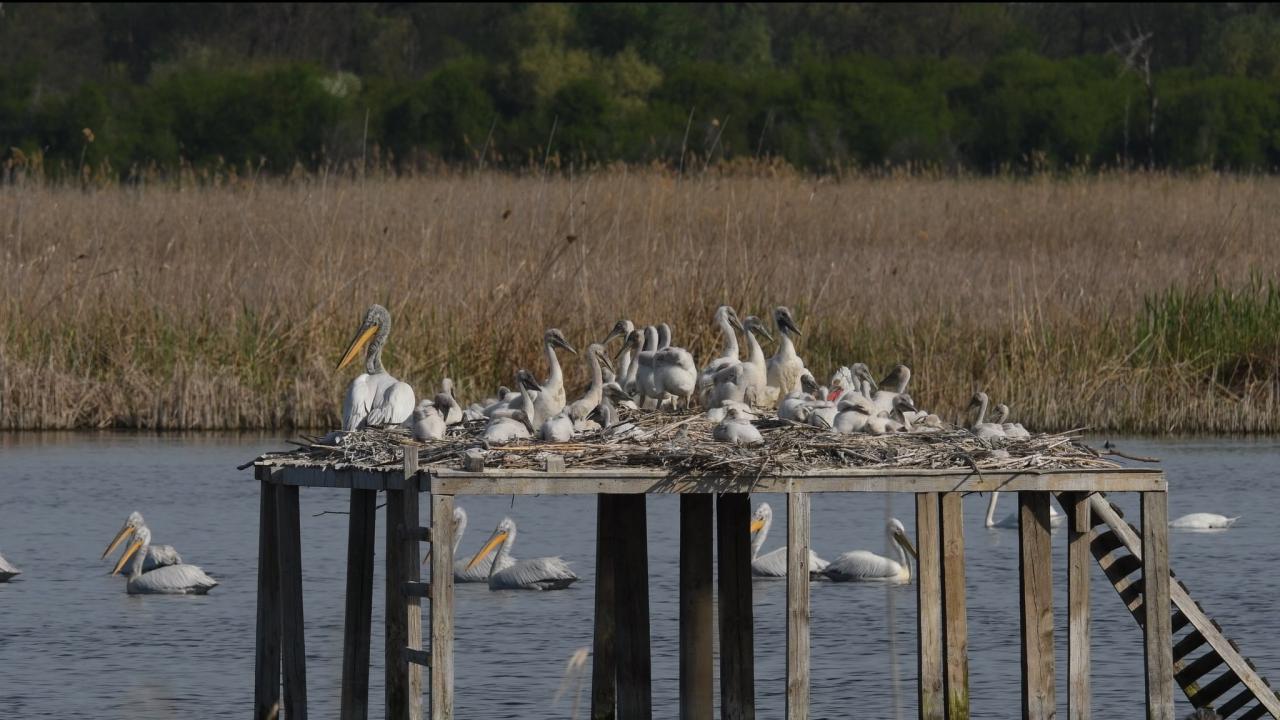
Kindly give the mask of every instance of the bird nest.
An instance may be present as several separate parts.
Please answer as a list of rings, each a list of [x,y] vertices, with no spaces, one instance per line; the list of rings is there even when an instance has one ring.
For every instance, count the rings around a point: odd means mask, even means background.
[[[607,430],[581,434],[569,442],[553,443],[529,440],[503,445],[489,445],[483,438],[484,422],[472,422],[450,428],[445,440],[418,442],[403,428],[362,430],[308,439],[295,451],[266,455],[258,460],[276,465],[298,465],[343,468],[388,469],[402,465],[405,452],[417,452],[420,465],[464,470],[468,456],[480,458],[487,469],[546,469],[548,455],[562,458],[566,469],[644,468],[665,470],[674,475],[756,476],[840,469],[968,469],[978,471],[1073,469],[1107,469],[1119,467],[1071,433],[1040,434],[1025,438],[982,439],[965,429],[950,429],[927,433],[841,434],[771,417],[754,421],[764,441],[756,446],[736,446],[712,439],[715,424],[700,413],[632,412],[623,416],[624,423]]]

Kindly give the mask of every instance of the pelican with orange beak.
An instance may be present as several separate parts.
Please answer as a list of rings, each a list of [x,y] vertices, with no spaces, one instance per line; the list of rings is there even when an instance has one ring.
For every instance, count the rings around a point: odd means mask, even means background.
[[[508,565],[507,558],[516,538],[516,524],[506,516],[497,526],[494,532],[481,550],[469,562],[466,569],[469,570],[479,564],[490,554],[496,550],[498,554],[493,560],[488,579],[490,590],[516,589],[525,590],[558,590],[567,588],[579,578],[560,557],[545,557],[523,560]]]
[[[126,589],[129,594],[205,594],[219,583],[197,566],[186,564],[164,566],[149,572],[142,572],[143,561],[151,539],[150,529],[143,525],[134,532],[134,539],[116,564],[112,574],[118,574],[128,563],[130,567]]]
[[[143,562],[142,572],[146,573],[165,566],[182,564],[182,559],[178,552],[170,545],[148,545]],[[129,516],[120,530],[102,554],[101,559],[106,559],[108,555],[114,551],[119,544],[146,525],[142,515],[135,510]]]
[[[752,554],[751,569],[753,577],[762,578],[787,578],[787,548],[784,546],[761,556],[759,552],[771,528],[773,516],[771,506],[767,503],[760,503],[753,515],[749,530],[753,537],[751,542]],[[809,573],[811,579],[820,579],[829,563],[809,549]]]
[[[382,365],[381,354],[390,334],[391,320],[389,312],[383,306],[375,304],[369,308],[336,369],[341,370],[353,361],[361,351],[365,351],[365,372],[355,378],[348,387],[343,406],[343,431],[349,431],[365,427],[379,427],[402,424],[410,418],[416,406],[415,394],[412,387],[390,375]]]

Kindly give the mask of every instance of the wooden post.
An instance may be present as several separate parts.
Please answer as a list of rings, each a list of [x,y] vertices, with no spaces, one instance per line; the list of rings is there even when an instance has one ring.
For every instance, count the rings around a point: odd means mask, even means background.
[[[940,494],[943,613],[942,617],[944,636],[946,716],[950,720],[969,720],[969,706],[965,550],[963,524],[963,498],[960,492]]]
[[[939,498],[937,493],[916,493],[916,524],[918,560],[917,595],[918,605],[918,671],[919,717],[923,720],[943,720],[945,716],[945,705],[943,693],[944,675],[941,547],[939,520]]]
[[[1148,720],[1173,720],[1172,628],[1170,610],[1170,580],[1168,550],[1167,494],[1162,492],[1143,492],[1142,497],[1142,527],[1144,628],[1147,704]]]
[[[257,601],[256,645],[255,662],[255,699],[254,720],[266,720],[278,718],[280,710],[281,648],[280,586],[276,500],[276,485],[270,481],[271,471],[268,467],[255,468],[255,475],[261,484]]]
[[[1064,510],[1068,516],[1068,559],[1069,563],[1068,588],[1069,621],[1068,650],[1068,720],[1089,720],[1091,716],[1090,661],[1090,571],[1093,561],[1091,553],[1092,521],[1088,493],[1063,493],[1058,498],[1064,502]]]
[[[307,715],[306,658],[305,652],[299,502],[299,490],[297,486],[277,485],[277,507],[279,566],[281,593],[281,628],[284,704],[285,716],[291,720],[305,720]]]
[[[613,720],[616,716],[617,688],[617,660],[615,648],[616,608],[615,584],[617,569],[617,516],[616,501],[618,496],[602,494],[597,496],[597,537],[595,575],[595,593],[591,716],[592,720]]]
[[[432,551],[430,573],[431,596],[430,623],[431,644],[430,649],[430,720],[451,720],[453,716],[454,579],[453,575],[454,497],[446,495],[431,495]]]
[[[621,720],[647,720],[652,717],[651,698],[650,631],[648,587],[646,496],[641,494],[618,496],[615,501],[618,508],[618,570],[615,575],[616,602],[617,694],[617,717]]]
[[[1024,719],[1053,718],[1056,713],[1052,595],[1051,542],[1049,511],[1050,495],[1046,492],[1020,492],[1018,496],[1019,508],[1019,550],[1022,706]]]
[[[406,529],[419,526],[418,485],[410,480],[417,475],[417,454],[411,451],[405,453],[402,490],[387,489],[386,532],[385,646],[384,650],[385,694],[385,716],[389,720],[405,718],[416,720],[421,718],[422,691],[420,666],[409,661],[404,649],[421,649],[421,625],[420,598],[405,594],[405,583],[420,581],[418,542],[409,538]]]
[[[341,720],[366,720],[368,716],[369,671],[370,659],[373,571],[375,543],[377,490],[351,490],[350,504],[346,596],[344,629],[343,673],[340,712]]]
[[[679,631],[680,676],[679,687],[681,720],[709,720],[713,712],[713,549],[713,496],[706,494],[682,494],[680,523],[680,608]]]
[[[721,716],[723,720],[754,720],[754,672],[750,534],[750,496],[744,493],[728,493],[717,496],[717,521],[721,702]]]
[[[809,716],[810,662],[810,585],[809,568],[810,536],[810,500],[806,493],[792,493],[787,496],[788,517],[787,550],[787,595],[786,718],[790,720],[807,720]]]

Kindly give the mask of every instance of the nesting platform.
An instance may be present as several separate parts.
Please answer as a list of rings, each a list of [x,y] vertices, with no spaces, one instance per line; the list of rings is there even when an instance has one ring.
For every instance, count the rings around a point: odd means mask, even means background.
[[[1144,627],[1147,717],[1172,720],[1174,677],[1168,560],[1167,483],[1161,470],[1125,468],[1065,448],[1055,460],[990,447],[988,456],[968,450],[934,468],[893,466],[901,452],[880,456],[881,467],[835,466],[846,455],[816,456],[785,462],[675,462],[672,467],[638,465],[633,457],[657,458],[657,445],[605,466],[565,447],[482,449],[409,444],[367,467],[315,450],[266,456],[254,463],[262,494],[261,508],[255,718],[269,718],[282,707],[286,718],[307,717],[298,503],[300,486],[351,490],[341,718],[367,718],[376,493],[386,492],[386,718],[421,718],[425,709],[432,720],[453,718],[453,506],[456,497],[470,495],[597,495],[598,513],[591,718],[652,718],[645,500],[648,494],[680,494],[680,718],[713,717],[713,632],[719,632],[721,718],[753,718],[755,697],[749,533],[751,492],[784,493],[787,497],[786,713],[793,720],[809,717],[809,590],[810,504],[813,493],[908,493],[915,496],[918,559],[917,585],[920,718],[969,718],[964,542],[961,499],[964,493],[997,491],[1018,493],[1022,717],[1049,718],[1056,714],[1050,525],[1050,495],[1056,495],[1068,516],[1069,718],[1089,718],[1089,562],[1101,493],[1140,492],[1143,522],[1135,551],[1142,573],[1141,601],[1131,607]],[[428,583],[420,577],[421,542],[432,542]],[[428,646],[423,650],[422,600],[429,602]],[[420,522],[420,495],[428,494],[429,524]],[[719,576],[713,576],[713,546],[718,554]],[[712,627],[715,602],[719,603],[719,626]]]

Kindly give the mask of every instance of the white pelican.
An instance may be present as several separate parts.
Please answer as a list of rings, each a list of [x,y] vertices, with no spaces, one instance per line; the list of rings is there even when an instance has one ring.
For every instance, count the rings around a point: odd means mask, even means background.
[[[714,373],[725,366],[739,362],[739,345],[735,330],[742,330],[743,326],[738,319],[736,311],[728,305],[722,305],[717,308],[714,317],[714,322],[720,330],[723,339],[721,354],[703,367],[699,374],[698,387],[700,397],[709,391],[712,385]]]
[[[467,513],[459,506],[455,506],[453,513],[454,524],[453,539],[454,561],[453,574],[455,582],[470,583],[487,582],[494,559],[486,558],[469,569],[472,557],[459,557],[458,552],[468,521]],[[516,560],[508,555],[503,557],[503,561],[508,564],[503,567],[509,567]],[[427,564],[431,558],[429,549],[422,563]]]
[[[997,522],[994,517],[1000,491],[992,491],[990,497],[984,523],[986,528],[1019,529],[1019,517],[1016,511],[1009,514]],[[1059,513],[1051,502],[1050,507],[1050,527],[1060,527],[1066,520],[1065,515]]]
[[[994,423],[985,422],[985,416],[988,409],[989,400],[987,395],[983,392],[976,392],[969,403],[969,410],[978,409],[978,414],[970,430],[980,438],[987,439],[1003,438],[1007,437],[1002,426]]]
[[[164,566],[182,564],[182,559],[178,552],[170,545],[154,545],[148,544],[143,562],[142,572],[146,573]],[[142,515],[135,510],[128,517],[123,526],[104,551],[99,559],[105,559],[125,539],[146,525]]]
[[[658,395],[654,383],[655,364],[654,357],[657,352],[658,336],[656,326],[649,325],[639,331],[644,343],[635,355],[635,362],[637,366],[636,379],[636,390],[638,394],[640,408],[645,407],[649,399],[654,399],[656,404],[660,404],[662,397]]]
[[[747,358],[742,364],[747,371],[745,400],[750,406],[767,406],[766,397],[768,378],[767,361],[762,348],[755,336],[757,332],[772,340],[772,336],[763,322],[756,316],[752,315],[744,319],[742,326],[748,347]]]
[[[911,569],[908,553],[914,558],[919,558],[916,550],[906,535],[904,525],[895,518],[891,518],[885,527],[888,543],[896,553],[897,559],[888,558],[861,549],[844,553],[831,562],[823,572],[828,578],[835,581],[908,583],[911,579]]]
[[[219,583],[210,577],[198,566],[186,564],[165,566],[144,573],[142,569],[146,548],[150,542],[150,529],[144,525],[136,530],[134,540],[117,563],[112,574],[118,574],[132,556],[126,589],[129,594],[205,594]]]
[[[801,336],[801,332],[795,322],[791,312],[788,308],[780,306],[774,309],[773,317],[779,333],[779,344],[775,353],[767,362],[767,384],[770,397],[766,398],[770,405],[776,405],[787,395],[801,388],[801,378],[806,371],[804,363],[797,355],[791,335]]]
[[[368,426],[376,427],[401,424],[408,420],[415,407],[415,393],[409,385],[391,376],[382,365],[381,355],[390,333],[391,321],[389,312],[383,306],[375,304],[368,309],[361,324],[338,365],[337,370],[344,369],[364,348],[365,352],[365,372],[357,376],[349,385],[343,403],[343,431],[349,431]]]
[[[447,377],[442,379],[441,384],[441,392],[436,395],[435,402],[436,407],[442,407],[441,400],[441,395],[446,396],[449,402],[447,412],[445,412],[445,421],[446,425],[450,426],[462,423],[463,419],[463,410],[460,404],[457,400],[454,392],[453,381]]]
[[[490,590],[511,589],[542,590],[557,590],[566,588],[579,579],[560,557],[545,557],[519,561],[506,566],[504,556],[508,555],[516,537],[516,526],[510,517],[504,517],[480,552],[475,555],[468,564],[468,569],[478,566],[496,547],[498,554],[493,563],[488,578]]]
[[[527,369],[522,369],[517,372],[516,378],[520,393],[520,399],[514,406],[508,405],[494,410],[490,415],[489,421],[482,434],[486,442],[494,444],[503,444],[532,437],[535,428],[541,425],[536,415],[535,404],[530,392],[540,388],[532,374]]]
[[[623,341],[623,349],[619,357],[615,377],[610,382],[615,381],[630,392],[632,389],[626,387],[626,381],[631,370],[632,357],[627,344],[627,340],[631,332],[635,329],[631,320],[623,319],[616,322],[612,329],[601,344],[607,346],[614,337],[621,337]]]
[[[847,396],[838,403],[838,412],[832,425],[832,429],[841,434],[861,433],[882,434],[887,430],[889,419],[879,417],[876,406],[870,399],[860,394]]]
[[[548,380],[539,384],[541,388],[534,399],[538,416],[544,420],[557,414],[565,407],[566,399],[562,369],[556,353],[556,348],[562,348],[574,354],[578,352],[568,343],[560,329],[552,328],[544,332],[544,350],[549,368]]]
[[[17,575],[21,574],[21,570],[11,564],[0,554],[0,582],[6,582]]]
[[[607,356],[605,347],[601,344],[592,343],[587,349],[586,353],[591,373],[589,386],[581,398],[565,407],[576,428],[600,403],[604,395],[604,382],[603,373],[605,369],[612,370],[613,367]]]
[[[713,375],[713,384],[709,395],[704,404],[710,408],[716,408],[723,407],[729,402],[745,404],[748,391],[748,383],[749,365],[745,363],[737,363],[724,366]]]
[[[433,401],[424,399],[420,402],[407,422],[415,439],[419,441],[434,440],[444,439],[446,428],[446,420],[444,415]],[[443,393],[436,397],[442,397]]]
[[[753,534],[751,571],[753,576],[758,577],[783,578],[787,576],[787,547],[783,546],[762,556],[757,555],[765,541],[772,524],[772,511],[769,503],[760,503],[753,515],[749,531]],[[820,576],[829,563],[810,550],[808,559],[810,577]]]
[[[900,394],[906,393],[911,376],[911,371],[907,366],[900,364],[895,366],[879,385],[879,389],[874,392],[872,399],[879,411],[885,413],[892,412],[894,398]]]
[[[1009,407],[1002,403],[996,405],[992,420],[992,424],[1000,425],[1006,436],[1013,438],[1021,438],[1030,437],[1030,433],[1025,429],[1021,423],[1008,423],[1004,422],[1009,414]]]
[[[644,336],[643,331],[632,329],[624,338],[623,346],[615,358],[619,368],[626,367],[625,371],[619,370],[618,384],[630,395],[639,398],[641,389],[639,385],[639,356],[643,348]]]
[[[1228,517],[1219,514],[1207,513],[1193,513],[1179,517],[1169,523],[1170,527],[1176,529],[1196,529],[1200,530],[1215,529],[1224,529],[1232,527],[1240,518],[1240,516]]]
[[[750,422],[751,415],[737,405],[732,405],[727,408],[725,417],[713,430],[713,438],[717,441],[743,446],[757,445],[763,442],[762,436],[758,429]]]

